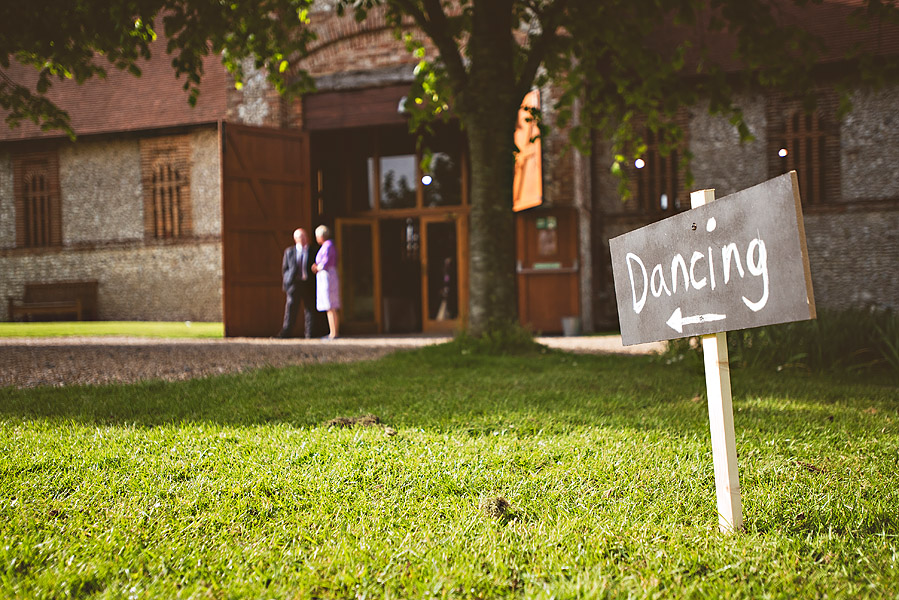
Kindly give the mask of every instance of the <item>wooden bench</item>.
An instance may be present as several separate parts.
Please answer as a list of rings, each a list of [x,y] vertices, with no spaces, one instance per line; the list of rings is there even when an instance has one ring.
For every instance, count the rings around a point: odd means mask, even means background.
[[[22,301],[16,301],[13,297],[8,298],[9,318],[11,322],[20,317],[24,320],[32,320],[36,316],[45,316],[58,317],[73,316],[78,320],[97,320],[97,305],[98,281],[64,281],[51,283],[29,283],[25,285],[24,297]]]

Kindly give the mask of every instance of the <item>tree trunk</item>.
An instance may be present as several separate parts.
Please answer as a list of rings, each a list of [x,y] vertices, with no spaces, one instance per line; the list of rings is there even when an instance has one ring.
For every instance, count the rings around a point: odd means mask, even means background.
[[[470,265],[470,307],[469,330],[473,336],[479,337],[489,332],[500,332],[508,329],[517,322],[517,301],[515,279],[515,238],[514,215],[512,210],[513,150],[514,119],[509,119],[507,115],[490,115],[495,109],[482,111],[485,117],[473,120],[468,129],[471,162]]]
[[[482,0],[474,3],[472,33],[468,47],[470,61],[469,78],[464,88],[461,116],[469,138],[471,170],[470,257],[470,298],[469,331],[474,336],[506,331],[517,322],[517,302],[515,280],[515,233],[512,201],[514,130],[521,98],[516,98],[511,31],[511,3],[507,0]]]

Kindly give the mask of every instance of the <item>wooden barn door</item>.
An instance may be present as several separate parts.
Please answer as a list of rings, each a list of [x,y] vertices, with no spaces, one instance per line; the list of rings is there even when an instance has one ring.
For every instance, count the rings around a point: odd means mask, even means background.
[[[311,228],[310,164],[308,135],[300,132],[222,123],[222,162],[223,298],[224,327],[226,337],[277,335],[282,323],[285,297],[281,287],[281,262],[284,249],[292,243],[292,233],[298,227]]]

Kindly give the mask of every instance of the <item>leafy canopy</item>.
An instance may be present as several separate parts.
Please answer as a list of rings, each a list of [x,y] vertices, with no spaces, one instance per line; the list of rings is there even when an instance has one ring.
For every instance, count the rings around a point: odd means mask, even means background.
[[[591,132],[598,129],[614,142],[618,160],[643,151],[642,126],[649,128],[666,146],[675,147],[682,135],[672,119],[678,109],[707,98],[711,112],[728,115],[745,139],[750,136],[739,108],[732,102],[736,91],[751,86],[777,88],[813,100],[815,68],[828,51],[829,41],[815,34],[797,16],[796,10],[835,3],[817,0],[333,0],[336,10],[364,21],[373,10],[383,11],[419,61],[411,104],[413,130],[454,113],[464,118],[492,100],[478,86],[484,61],[508,56],[510,97],[514,105],[531,88],[553,80],[564,89],[558,104],[560,125],[571,125],[572,142],[584,149]],[[92,77],[104,77],[111,66],[140,76],[140,60],[148,58],[159,28],[165,35],[174,73],[184,77],[191,105],[197,101],[205,56],[219,54],[240,88],[244,61],[250,58],[281,94],[312,89],[310,77],[289,67],[315,36],[309,18],[316,0],[128,0],[111,4],[97,0],[74,0],[67,2],[7,2],[0,4],[0,104],[8,113],[6,120],[11,127],[28,117],[47,129],[62,129],[72,135],[68,115],[44,96],[56,80],[69,79],[81,83]],[[878,83],[899,78],[897,61],[875,60],[861,44],[844,50],[844,79]],[[863,31],[899,23],[896,0],[856,0],[848,13],[847,26]],[[34,69],[38,75],[34,86],[12,79],[8,72],[12,60]],[[437,52],[428,58],[425,39]]]
[[[167,40],[166,50],[172,57],[172,67],[177,76],[184,76],[190,104],[197,102],[205,58],[211,54],[221,54],[224,65],[234,74],[239,86],[243,76],[243,61],[251,57],[257,69],[265,68],[270,81],[280,93],[295,92],[309,87],[309,78],[291,77],[288,69],[291,59],[303,52],[312,35],[308,28],[311,0],[130,0],[110,3],[102,0],[71,0],[64,2],[28,2],[14,1],[0,3],[0,106],[8,112],[6,120],[11,127],[26,118],[40,124],[44,130],[60,129],[73,136],[68,115],[44,96],[55,82],[68,79],[81,83],[92,77],[105,77],[110,68],[125,70],[137,76],[141,73],[141,61],[150,58],[152,44],[161,28]],[[37,78],[35,85],[13,79],[9,73],[13,61],[36,70]]]
[[[645,152],[644,132],[651,131],[666,153],[681,142],[683,133],[674,119],[679,110],[705,100],[713,114],[727,115],[745,141],[752,136],[734,99],[742,89],[775,89],[805,101],[807,108],[813,108],[818,77],[824,72],[843,100],[843,111],[847,110],[850,86],[899,80],[899,62],[874,55],[884,36],[899,35],[899,9],[895,0],[858,0],[847,2],[815,0],[339,0],[338,11],[354,13],[356,20],[365,20],[373,9],[383,9],[417,59],[412,128],[416,129],[453,114],[464,117],[485,104],[498,102],[477,88],[483,63],[511,51],[509,85],[515,90],[511,97],[516,104],[530,88],[552,81],[563,90],[557,105],[560,126],[570,126],[572,143],[585,150],[592,133],[598,131],[613,142],[616,158],[611,170],[620,175],[622,162]],[[836,14],[843,22],[840,30],[856,41],[839,49],[811,24],[819,18],[833,19]],[[413,23],[437,49],[437,55],[429,59],[422,36],[408,29]],[[518,105],[501,107],[505,111],[516,110]],[[485,46],[490,52],[478,53]]]

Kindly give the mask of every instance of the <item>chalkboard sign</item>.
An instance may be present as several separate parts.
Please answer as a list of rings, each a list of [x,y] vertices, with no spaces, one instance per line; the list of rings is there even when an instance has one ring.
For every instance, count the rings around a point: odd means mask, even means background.
[[[792,172],[610,240],[611,255],[623,344],[628,345],[815,318],[815,309],[796,172]]]

